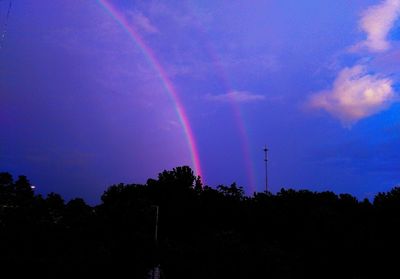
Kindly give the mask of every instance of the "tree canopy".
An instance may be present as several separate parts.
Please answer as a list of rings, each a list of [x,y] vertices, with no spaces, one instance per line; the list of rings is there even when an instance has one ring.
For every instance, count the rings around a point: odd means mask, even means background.
[[[386,193],[378,193],[372,202],[365,200],[361,201],[349,194],[336,194],[332,192],[314,192],[307,190],[282,189],[277,193],[256,193],[251,197],[245,196],[243,188],[234,183],[213,188],[202,184],[189,167],[183,166],[159,174],[157,179],[150,179],[144,184],[113,184],[101,195],[101,203],[91,207],[82,199],[76,198],[66,202],[58,193],[50,193],[45,197],[34,193],[34,189],[26,176],[20,176],[15,180],[10,173],[0,173],[0,263],[3,274],[39,276],[46,278],[94,277],[99,276],[145,278],[152,267],[159,265],[165,278],[314,278],[382,278],[396,271],[396,257],[391,257],[400,249],[400,188],[396,187]]]

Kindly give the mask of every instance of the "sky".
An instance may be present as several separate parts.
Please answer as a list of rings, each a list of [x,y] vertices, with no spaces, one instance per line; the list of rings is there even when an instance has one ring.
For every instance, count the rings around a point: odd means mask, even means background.
[[[374,194],[400,184],[400,82],[400,0],[339,0],[335,1],[297,0],[196,1],[188,0],[51,0],[31,1],[0,0],[0,170],[17,175],[27,175],[40,193],[58,192],[67,199],[80,196],[95,204],[107,187],[115,183],[142,183],[164,170],[183,165],[190,165],[208,186],[237,182],[249,194],[265,190],[264,145],[269,148],[268,161],[269,190],[277,193],[282,187],[318,191],[330,191],[350,193],[360,198],[372,198]]]

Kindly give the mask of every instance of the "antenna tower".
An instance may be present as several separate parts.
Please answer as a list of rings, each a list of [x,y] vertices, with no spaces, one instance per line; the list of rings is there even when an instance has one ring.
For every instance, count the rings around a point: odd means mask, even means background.
[[[265,144],[264,150],[263,148],[264,154],[265,170],[265,191],[268,192],[268,149],[266,145]]]

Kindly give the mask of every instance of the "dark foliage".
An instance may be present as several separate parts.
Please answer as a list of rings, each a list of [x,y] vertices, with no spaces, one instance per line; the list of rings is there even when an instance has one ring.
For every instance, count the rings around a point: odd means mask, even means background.
[[[201,179],[195,176],[189,167],[179,167],[169,171],[163,171],[156,179],[149,179],[145,185],[112,185],[102,196],[100,205],[92,207],[79,198],[65,202],[59,194],[51,193],[44,197],[35,194],[26,176],[20,176],[15,182],[9,173],[0,173],[0,269],[4,278],[17,278],[21,276],[39,276],[43,278],[94,278],[98,277],[121,278],[145,278],[152,267],[160,265],[164,278],[336,278],[394,278],[398,273],[397,266],[400,247],[400,188],[395,188],[387,193],[379,193],[371,204],[368,200],[359,201],[351,195],[328,192],[295,191],[283,189],[275,195],[268,193],[258,193],[246,198],[242,188],[234,184],[228,186],[220,185],[215,189],[201,185]],[[157,209],[158,213],[158,234],[155,240]]]

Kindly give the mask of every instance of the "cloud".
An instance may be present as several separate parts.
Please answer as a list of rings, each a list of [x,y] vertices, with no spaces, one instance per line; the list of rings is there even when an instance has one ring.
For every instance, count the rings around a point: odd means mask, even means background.
[[[354,50],[364,47],[368,48],[369,51],[374,52],[382,52],[388,50],[390,46],[390,43],[387,39],[388,33],[392,28],[396,20],[400,15],[400,0],[385,0],[379,4],[374,6],[369,7],[364,13],[360,21],[360,27],[367,35],[367,39],[356,45],[353,49]]]
[[[311,107],[325,110],[335,117],[339,119],[347,126],[351,125],[362,119],[375,114],[389,107],[391,103],[398,101],[398,97],[393,88],[394,80],[394,76],[391,78],[376,74],[368,74],[366,68],[362,63],[367,63],[371,66],[372,62],[383,55],[376,55],[376,54],[371,57],[364,57],[364,62],[360,62],[351,68],[347,67],[340,71],[335,81],[331,90],[322,91],[311,96],[309,103]],[[377,5],[371,6],[365,10],[359,23],[361,29],[365,32],[367,36],[366,40],[362,41],[351,47],[351,51],[358,51],[365,48],[370,52],[381,53],[387,51],[391,46],[387,36],[397,20],[400,16],[400,0],[385,0]]]
[[[261,101],[265,100],[265,96],[263,95],[256,94],[246,91],[232,91],[225,94],[217,95],[208,95],[205,97],[209,100],[219,102],[233,102],[231,101],[242,103]]]
[[[392,87],[393,81],[390,79],[379,75],[367,74],[364,66],[357,65],[351,68],[345,68],[341,70],[336,79],[331,90],[319,92],[312,96],[308,103],[314,108],[324,109],[332,115],[338,118],[346,125],[350,125],[355,123],[361,119],[368,117],[385,109],[392,103],[396,101],[397,97]]]
[[[140,12],[132,11],[131,10],[128,14],[132,22],[135,26],[140,28],[143,31],[150,34],[158,33],[159,31],[151,22],[149,18],[144,15]]]

